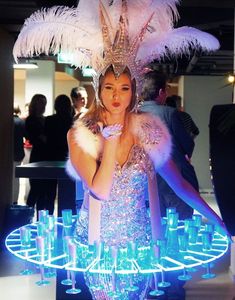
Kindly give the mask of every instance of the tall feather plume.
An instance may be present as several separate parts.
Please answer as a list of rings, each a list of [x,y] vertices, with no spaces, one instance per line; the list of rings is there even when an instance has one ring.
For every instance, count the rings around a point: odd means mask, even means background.
[[[73,64],[78,67],[92,66],[96,71],[96,79],[108,66],[107,64],[113,64],[119,71],[128,66],[137,82],[137,90],[141,91],[141,70],[144,65],[155,59],[161,60],[169,56],[179,56],[186,54],[195,49],[200,49],[204,51],[213,51],[219,48],[219,41],[209,34],[190,27],[173,28],[179,17],[177,7],[180,0],[80,0],[78,7],[73,8],[63,7],[54,7],[50,9],[44,9],[35,13],[26,21],[14,46],[13,54],[16,60],[20,57],[31,57],[42,53],[55,55],[62,51],[73,55]]]

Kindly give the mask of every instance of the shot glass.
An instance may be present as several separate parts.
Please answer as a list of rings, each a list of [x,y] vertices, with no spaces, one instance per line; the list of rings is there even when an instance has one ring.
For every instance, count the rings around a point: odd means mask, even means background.
[[[63,210],[62,211],[62,216],[63,226],[66,227],[71,227],[72,225],[72,210],[70,209],[65,209]]]
[[[49,252],[53,250],[51,249],[54,249],[55,243],[55,239],[54,232],[47,229],[46,231],[45,229],[45,231],[46,247]]]
[[[31,244],[31,230],[29,227],[25,226],[24,226],[19,229],[20,231],[20,235],[21,245],[22,247],[25,251],[25,264],[24,268],[20,273],[20,275],[28,275],[33,274],[33,271],[29,269],[29,262],[27,261],[28,259],[28,252],[30,248]]]
[[[41,222],[38,222],[37,225],[37,236],[44,236],[45,234],[46,227],[45,223]]]
[[[212,240],[214,235],[215,230],[215,226],[213,224],[207,223],[205,225],[205,230],[206,232],[210,232],[212,236]]]
[[[49,213],[49,211],[47,210],[39,210],[38,213],[38,221],[44,223],[45,225],[47,216]]]
[[[69,259],[73,267],[77,266],[76,265],[77,255],[77,247],[75,243],[74,244],[71,240],[69,241],[68,242],[68,247],[69,255]],[[75,273],[74,271],[70,271],[71,279],[72,283],[72,287],[71,288],[66,290],[66,293],[69,294],[76,294],[81,293],[81,290],[75,287],[76,282],[75,277]]]
[[[69,261],[69,251],[68,246],[69,242],[71,242],[73,238],[71,237],[73,236],[64,236],[63,239],[63,248],[66,255],[66,256],[65,260],[67,264]],[[61,282],[62,285],[72,285],[71,275],[69,270],[66,271],[67,275],[66,279],[63,279]]]
[[[169,213],[176,213],[176,208],[174,207],[170,207],[166,209],[166,216],[168,219]]]
[[[39,286],[44,286],[50,284],[50,281],[46,280],[45,277],[44,263],[46,251],[45,253],[45,237],[43,236],[37,236],[36,239],[36,247],[38,255],[39,255],[41,264],[40,265],[40,271],[41,279],[35,283]]]
[[[194,225],[200,229],[202,222],[202,216],[198,214],[194,214],[192,217],[192,218],[194,221]]]
[[[52,215],[47,215],[46,218],[46,228],[50,231],[55,231],[55,217]]]
[[[184,229],[187,234],[189,229],[190,226],[194,226],[195,224],[193,219],[185,219],[184,222]]]
[[[212,246],[212,233],[207,231],[205,231],[201,233],[202,241],[202,249],[203,251],[207,251],[211,250]]]
[[[188,229],[188,240],[189,244],[195,244],[197,243],[198,235],[198,227],[196,226],[189,226]]]
[[[168,218],[167,223],[169,228],[172,229],[177,229],[178,224],[179,214],[176,212],[172,212],[168,213]]]
[[[30,247],[31,243],[31,231],[29,227],[25,226],[24,226],[20,228],[20,235],[21,245],[24,247]]]
[[[179,234],[178,237],[179,247],[179,251],[185,252],[186,250],[187,252],[188,244],[188,234],[186,233],[181,233],[183,234]]]
[[[46,242],[46,238],[43,236],[36,236],[36,247],[38,255],[42,258],[43,261],[44,259],[45,254]]]

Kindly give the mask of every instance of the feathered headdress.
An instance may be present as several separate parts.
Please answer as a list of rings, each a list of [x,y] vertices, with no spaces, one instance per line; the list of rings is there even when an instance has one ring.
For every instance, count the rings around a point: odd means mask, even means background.
[[[111,64],[117,78],[127,66],[132,76],[136,81],[138,95],[141,91],[144,66],[156,59],[160,60],[166,56],[172,55],[177,56],[187,53],[196,48],[205,51],[217,50],[219,46],[218,40],[208,33],[186,26],[174,29],[173,24],[178,18],[178,12],[176,6],[180,0],[80,0],[77,8],[58,6],[36,12],[26,20],[15,44],[13,54],[16,60],[20,57],[31,57],[42,53],[49,54],[68,53],[72,58],[72,63],[79,68],[90,66],[95,70],[94,81],[96,92],[98,91],[98,78]]]

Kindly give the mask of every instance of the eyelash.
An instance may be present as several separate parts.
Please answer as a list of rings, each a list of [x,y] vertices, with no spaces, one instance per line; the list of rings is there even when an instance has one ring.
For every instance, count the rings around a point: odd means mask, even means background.
[[[124,91],[129,91],[130,88],[128,87],[122,87],[121,90]],[[114,89],[110,86],[105,86],[105,89],[110,90]]]

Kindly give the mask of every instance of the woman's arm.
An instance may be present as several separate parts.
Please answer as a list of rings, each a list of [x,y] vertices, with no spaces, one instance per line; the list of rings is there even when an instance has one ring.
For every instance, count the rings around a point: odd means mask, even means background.
[[[69,149],[69,153],[72,164],[82,180],[91,192],[99,199],[104,200],[108,198],[112,185],[115,166],[116,156],[116,151],[119,139],[119,136],[114,136],[110,138],[104,139],[104,145],[103,149],[102,158],[100,164],[90,155],[84,152],[79,146],[76,142],[74,137],[75,129],[70,129],[67,136]]]
[[[213,222],[214,224],[222,227],[227,234],[228,234],[223,222],[221,219],[210,207],[200,195],[182,176],[178,169],[173,160],[169,159],[158,171],[158,172],[165,180],[178,196],[189,205],[196,210]]]

